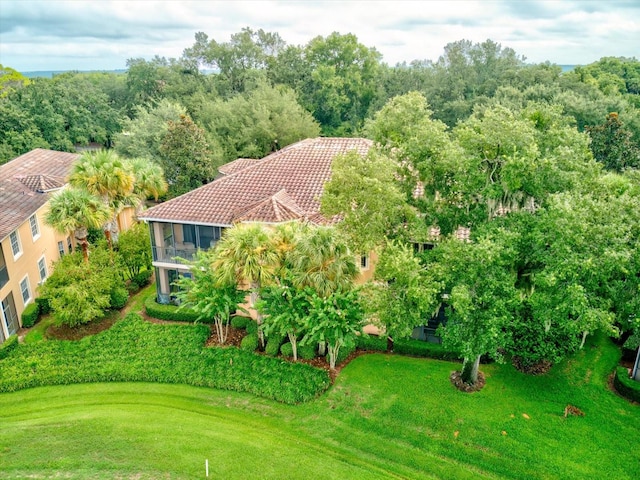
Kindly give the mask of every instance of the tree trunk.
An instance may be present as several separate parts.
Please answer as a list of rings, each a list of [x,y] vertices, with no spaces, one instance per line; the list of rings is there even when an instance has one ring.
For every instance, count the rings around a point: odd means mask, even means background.
[[[472,363],[466,356],[463,363],[461,378],[464,383],[471,385],[477,383],[479,366],[481,356],[479,354]]]
[[[257,282],[251,282],[250,285],[251,292],[250,295],[250,309],[256,312],[256,321],[258,325],[258,334],[260,346],[263,350],[265,347],[264,334],[261,327],[263,322],[263,318],[260,312],[255,309],[255,304],[259,298],[259,294],[260,284]]]
[[[293,357],[294,361],[297,361],[297,338],[296,334],[292,333],[287,333],[288,337],[292,346]]]
[[[589,332],[585,330],[586,331],[583,331],[581,343],[579,349],[582,349],[584,346],[585,342]]]
[[[387,340],[387,352],[393,352],[394,345],[394,341],[392,337],[388,335]]]
[[[319,356],[324,356],[326,353],[326,342],[322,341],[318,343],[318,352]]]
[[[87,263],[89,262],[88,247],[88,242],[84,238],[83,240],[79,241],[81,248],[84,262]]]
[[[335,345],[328,345],[329,364],[331,370],[334,370],[336,365],[336,361],[340,347],[340,343]]]

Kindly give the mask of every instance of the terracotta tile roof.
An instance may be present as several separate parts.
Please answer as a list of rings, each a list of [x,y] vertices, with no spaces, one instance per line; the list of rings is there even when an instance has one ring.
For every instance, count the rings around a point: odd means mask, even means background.
[[[42,191],[58,188],[64,184],[73,163],[80,155],[76,154],[42,149],[35,149],[5,164],[0,166],[0,241],[5,238],[48,201],[49,196]]]
[[[239,171],[250,166],[254,165],[258,162],[262,161],[263,159],[238,158],[234,161],[228,163],[218,168],[218,170],[221,174],[228,175]]]
[[[304,218],[304,212],[286,192],[284,189],[274,195],[262,201],[241,210],[234,214],[236,221],[243,222],[253,222],[276,223],[284,222],[297,219]]]
[[[321,137],[298,142],[240,169],[232,168],[233,172],[195,190],[151,208],[138,216],[142,219],[184,223],[195,223],[227,226],[239,221],[284,221],[304,217],[316,223],[327,223],[319,213],[319,200],[324,184],[330,178],[332,161],[337,155],[353,150],[365,155],[373,144],[370,140],[359,138],[325,138]]]

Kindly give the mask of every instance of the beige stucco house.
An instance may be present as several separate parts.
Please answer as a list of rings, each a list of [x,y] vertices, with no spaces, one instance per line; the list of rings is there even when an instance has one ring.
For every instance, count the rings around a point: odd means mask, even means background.
[[[331,178],[331,165],[336,156],[354,150],[363,155],[372,147],[372,141],[360,138],[319,138],[302,140],[260,159],[239,159],[220,168],[221,176],[209,184],[149,209],[138,216],[149,224],[153,253],[153,263],[156,273],[158,300],[163,303],[170,303],[175,288],[172,283],[180,276],[190,276],[189,269],[181,259],[192,259],[198,249],[207,250],[215,246],[225,229],[235,224],[256,222],[270,225],[294,221],[305,221],[320,225],[329,223],[320,212],[320,199],[324,184]],[[370,255],[363,255],[358,260],[361,266],[361,281],[368,279],[372,272]]]

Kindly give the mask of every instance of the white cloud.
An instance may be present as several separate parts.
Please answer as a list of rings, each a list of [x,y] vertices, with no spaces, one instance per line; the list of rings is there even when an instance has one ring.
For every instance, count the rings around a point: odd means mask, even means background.
[[[194,42],[194,33],[202,31],[219,41],[228,41],[230,35],[245,27],[276,32],[289,44],[305,44],[317,35],[325,36],[335,31],[355,34],[361,43],[378,49],[388,64],[417,59],[438,59],[447,43],[463,39],[480,42],[489,38],[536,62],[549,61],[560,64],[589,63],[603,56],[635,56],[640,37],[640,3],[627,1],[440,1],[168,1],[112,0],[72,1],[46,0],[42,1],[0,0],[0,62],[22,71],[58,69],[105,69],[124,68],[128,58],[161,56],[177,57]]]

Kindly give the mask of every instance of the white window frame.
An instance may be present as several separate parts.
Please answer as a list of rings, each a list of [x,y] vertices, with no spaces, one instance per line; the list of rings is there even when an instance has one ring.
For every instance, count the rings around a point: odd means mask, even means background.
[[[17,229],[10,234],[10,242],[14,260],[18,258],[23,254],[19,235]],[[14,239],[15,241],[15,245],[17,246],[14,246]],[[17,247],[17,251],[16,253],[16,249]]]
[[[22,300],[23,298],[23,303],[25,306],[29,304],[32,299],[32,296],[30,284],[29,279],[27,274],[20,282],[19,287],[20,285],[21,294]],[[28,298],[25,299],[23,284],[26,280],[26,289],[28,294]]]
[[[43,255],[38,261],[37,266],[38,264],[38,268],[40,279],[39,285],[40,284],[44,283],[44,282],[48,276],[48,274],[45,256]],[[42,273],[44,269],[44,277]]]
[[[40,236],[40,231],[38,221],[36,214],[33,214],[33,215],[29,217],[29,221],[32,237],[35,242]]]
[[[370,267],[370,262],[369,255],[367,254],[363,254],[361,255],[360,256],[360,261],[359,266],[361,271],[365,271],[369,269]]]
[[[57,242],[59,257],[62,258],[65,254],[64,241],[59,241]]]

